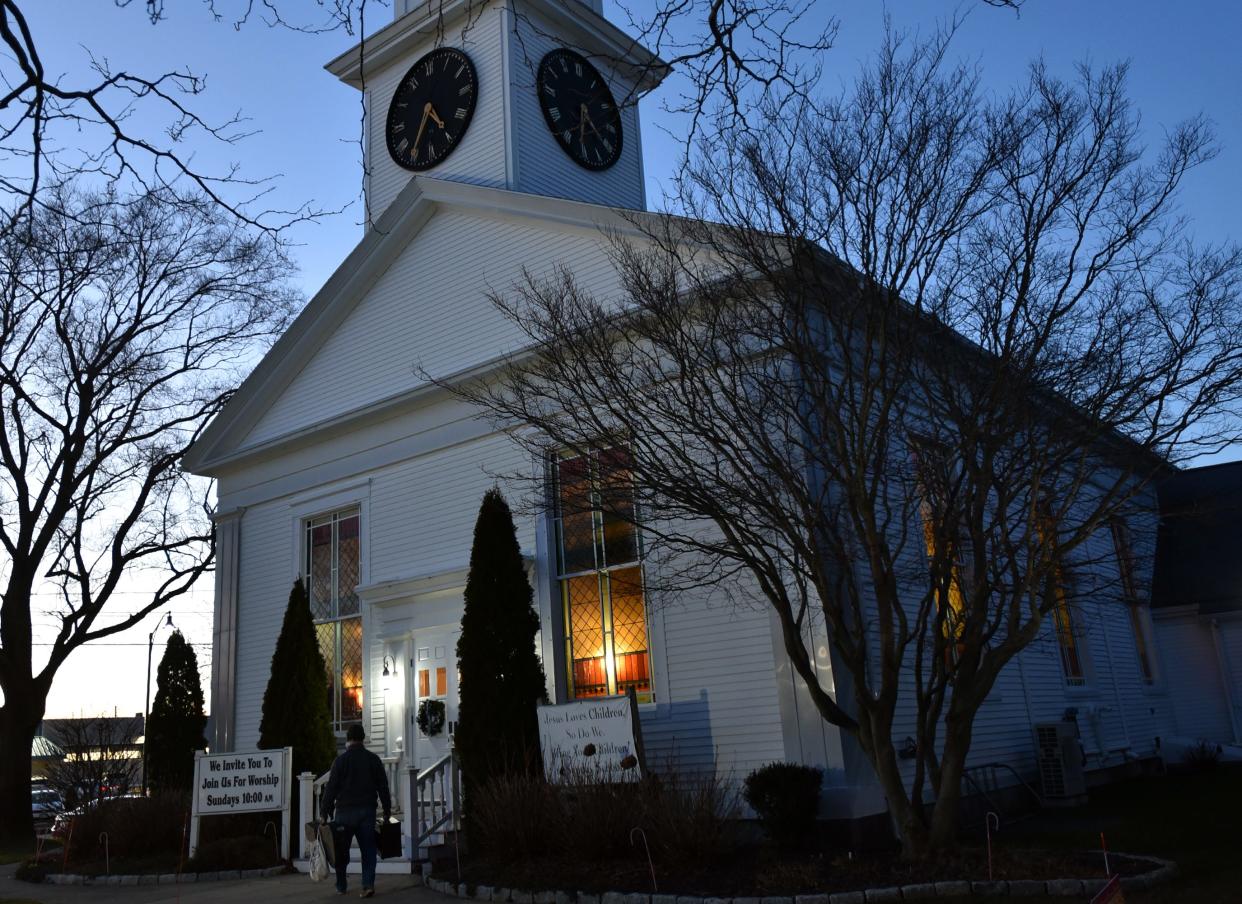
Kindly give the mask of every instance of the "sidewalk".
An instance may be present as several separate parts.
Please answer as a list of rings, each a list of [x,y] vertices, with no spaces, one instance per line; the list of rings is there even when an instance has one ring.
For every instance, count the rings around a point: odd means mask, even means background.
[[[107,902],[131,902],[138,904],[177,904],[184,901],[196,904],[264,904],[268,902],[344,902],[356,900],[360,887],[359,876],[350,875],[350,892],[344,896],[336,895],[332,878],[316,884],[300,872],[273,877],[234,881],[219,881],[178,885],[128,886],[65,886],[28,883],[14,879],[15,865],[0,866],[0,904],[11,901],[33,901],[42,904],[103,904]],[[379,874],[376,881],[376,899],[399,898],[405,904],[440,904],[443,897],[417,884],[413,876]]]

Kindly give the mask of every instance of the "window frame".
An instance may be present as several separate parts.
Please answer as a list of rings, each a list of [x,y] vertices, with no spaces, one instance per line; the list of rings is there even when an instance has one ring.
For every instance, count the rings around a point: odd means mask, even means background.
[[[1146,604],[1138,589],[1132,540],[1128,523],[1120,515],[1108,519],[1109,533],[1118,574],[1119,598],[1127,610],[1127,615],[1135,645],[1135,656],[1140,681],[1145,689],[1155,688],[1159,683],[1160,673],[1155,654],[1155,646]]]
[[[948,469],[948,450],[945,444],[926,436],[914,436],[910,442],[909,456],[914,475],[918,504],[918,514],[929,579],[933,579],[931,590],[937,613],[939,613],[942,589],[948,600],[950,610],[945,614],[942,628],[946,641],[945,650],[946,668],[953,669],[963,651],[964,643],[961,638],[966,629],[966,605],[964,577],[970,574],[970,565],[963,556],[966,547],[959,541],[948,558],[950,563],[949,584],[943,589],[934,580],[933,566],[939,554],[939,542],[942,538],[937,533],[937,506],[934,489],[928,479],[929,469],[935,466],[930,459],[934,456],[939,464]]]
[[[555,621],[555,659],[557,663],[557,683],[565,688],[565,701],[606,699],[625,695],[634,683],[619,681],[618,659],[627,654],[615,650],[616,599],[614,575],[633,570],[637,572],[637,581],[630,583],[641,600],[645,649],[640,651],[646,656],[645,690],[634,687],[637,701],[644,706],[656,702],[656,643],[652,632],[653,620],[647,596],[643,536],[639,522],[637,505],[631,493],[633,557],[615,562],[608,560],[606,512],[599,498],[603,472],[599,466],[600,455],[616,450],[633,453],[624,442],[598,444],[579,452],[569,449],[551,452],[546,459],[549,499],[548,531],[550,576],[552,588],[551,613]],[[570,595],[570,582],[594,577],[596,581],[595,598],[600,606],[600,633],[602,654],[595,658],[603,661],[604,692],[590,695],[577,695],[574,648],[574,624]],[[565,542],[561,465],[567,460],[587,457],[586,478],[590,503],[591,565],[570,570]]]
[[[1049,557],[1050,573],[1047,577],[1049,588],[1055,597],[1055,603],[1048,613],[1053,622],[1053,635],[1056,645],[1062,683],[1068,692],[1078,694],[1092,692],[1093,672],[1085,641],[1087,633],[1082,628],[1071,603],[1073,577],[1065,562],[1051,559],[1051,552],[1044,550],[1059,529],[1046,499],[1036,506],[1034,530],[1043,555]],[[1072,673],[1071,665],[1076,665],[1076,674]]]
[[[357,510],[359,519],[358,556],[358,588],[367,587],[370,582],[370,499],[371,477],[334,482],[294,496],[288,505],[292,549],[290,581],[300,579],[306,582],[308,598],[311,590],[306,566],[308,561],[307,530],[309,522],[352,508]],[[361,678],[362,712],[359,720],[365,727],[370,719],[367,706],[373,702],[375,676],[371,675],[367,608],[363,602],[364,594],[359,592],[359,611],[356,617],[360,618],[361,638]],[[334,702],[333,715],[333,732],[338,739],[343,738],[350,722],[338,722]]]
[[[312,619],[318,636],[321,626],[332,625],[333,660],[325,663],[330,680],[329,690],[331,702],[330,720],[334,732],[343,732],[351,725],[362,721],[366,714],[367,691],[365,678],[366,660],[361,600],[356,587],[361,586],[362,538],[362,514],[359,505],[351,505],[304,519],[303,524],[303,576],[312,608]],[[357,519],[356,545],[358,556],[357,575],[358,583],[355,587],[356,610],[343,614],[340,610],[340,524],[351,519]],[[330,615],[318,618],[314,610],[313,555],[313,531],[328,525],[332,528],[329,546],[331,551],[330,582],[331,590]],[[343,677],[346,666],[344,648],[347,623],[356,623],[358,632],[358,685],[359,702],[356,716],[351,712],[347,718],[344,709],[345,696],[352,689],[345,686]]]

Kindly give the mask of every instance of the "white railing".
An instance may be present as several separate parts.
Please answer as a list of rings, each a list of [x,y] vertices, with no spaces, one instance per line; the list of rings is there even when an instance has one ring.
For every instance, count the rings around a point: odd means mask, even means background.
[[[461,796],[458,763],[454,754],[450,752],[437,762],[420,772],[409,769],[410,804],[406,818],[409,835],[412,839],[412,850],[417,852],[427,845],[430,839],[436,834],[459,829]]]

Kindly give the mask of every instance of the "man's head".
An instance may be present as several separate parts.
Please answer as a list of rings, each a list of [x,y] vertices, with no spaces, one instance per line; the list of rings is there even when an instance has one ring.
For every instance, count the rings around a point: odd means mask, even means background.
[[[347,731],[346,736],[347,741],[351,743],[362,743],[365,738],[365,733],[363,727],[360,723],[355,723],[350,726]]]

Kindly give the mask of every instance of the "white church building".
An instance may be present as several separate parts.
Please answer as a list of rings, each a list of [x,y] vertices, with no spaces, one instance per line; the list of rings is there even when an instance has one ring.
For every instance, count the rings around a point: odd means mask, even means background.
[[[189,453],[186,466],[218,483],[217,563],[212,677],[213,751],[255,748],[270,661],[293,580],[305,576],[331,683],[334,727],[363,722],[370,746],[406,777],[443,759],[450,731],[424,736],[415,723],[421,701],[442,700],[451,731],[456,709],[455,650],[474,519],[494,474],[523,468],[522,453],[466,405],[419,374],[449,382],[484,375],[519,340],[487,295],[563,264],[596,296],[621,292],[601,228],[633,230],[619,211],[645,208],[638,105],[622,101],[660,78],[664,66],[601,15],[599,1],[526,0],[520,17],[506,0],[483,5],[451,0],[432,9],[398,0],[394,22],[326,66],[331,73],[366,92],[367,199],[373,220],[364,236]],[[885,813],[885,804],[865,763],[835,729],[822,721],[790,669],[775,616],[695,597],[649,608],[632,576],[642,568],[637,544],[623,544],[606,569],[573,570],[560,550],[551,516],[518,522],[541,618],[540,649],[554,702],[636,691],[649,763],[664,757],[738,776],[771,761],[796,761],[825,768],[823,816],[853,821]],[[1132,599],[1087,601],[1081,630],[1068,640],[1052,630],[1009,667],[980,714],[973,761],[1001,767],[979,785],[1036,782],[1042,762],[1035,727],[1076,719],[1088,777],[1153,757],[1171,719],[1171,702],[1148,611],[1151,556],[1101,548],[1100,567],[1135,570],[1109,577],[1133,589]],[[834,686],[826,637],[808,637],[826,689]],[[1155,536],[1154,495],[1147,524],[1135,526],[1134,536]],[[1098,542],[1123,543],[1121,531]]]

